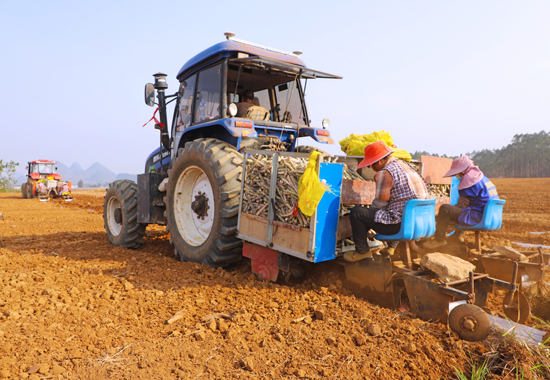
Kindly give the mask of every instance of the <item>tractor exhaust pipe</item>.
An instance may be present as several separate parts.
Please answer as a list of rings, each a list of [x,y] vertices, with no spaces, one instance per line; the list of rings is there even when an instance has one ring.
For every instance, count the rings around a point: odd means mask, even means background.
[[[158,73],[154,75],[155,79],[154,88],[157,90],[158,94],[159,113],[161,125],[156,124],[155,128],[160,129],[161,133],[160,138],[161,145],[167,150],[170,150],[169,137],[168,127],[167,120],[166,103],[165,98],[165,91],[168,87],[166,80],[166,74]],[[161,161],[162,159],[162,153],[161,155]]]

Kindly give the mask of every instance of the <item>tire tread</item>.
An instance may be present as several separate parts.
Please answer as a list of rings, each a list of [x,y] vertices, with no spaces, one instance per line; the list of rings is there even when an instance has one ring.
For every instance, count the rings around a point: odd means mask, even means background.
[[[145,236],[145,230],[146,226],[137,222],[137,186],[134,181],[126,180],[119,180],[109,184],[104,201],[104,227],[110,242],[115,245],[133,249],[139,248],[143,243],[143,236]],[[121,234],[117,236],[113,236],[108,225],[107,206],[109,201],[113,196],[118,197],[122,207],[123,222]],[[111,193],[110,197],[106,196]]]
[[[179,157],[174,166],[184,165],[185,154],[201,155],[207,161],[214,173],[216,183],[211,184],[219,187],[219,205],[215,205],[220,220],[218,231],[211,230],[214,235],[208,239],[215,239],[208,251],[198,254],[196,249],[185,249],[185,244],[176,224],[170,216],[173,201],[170,193],[166,202],[167,218],[167,228],[171,233],[172,242],[175,246],[175,250],[183,261],[201,262],[212,267],[225,267],[240,260],[242,256],[239,250],[234,249],[242,246],[242,241],[236,237],[237,227],[237,217],[239,205],[241,185],[239,180],[242,170],[242,156],[234,147],[222,141],[212,138],[201,138],[186,143],[182,156]],[[182,241],[178,244],[173,240]],[[171,181],[177,181],[176,177]]]

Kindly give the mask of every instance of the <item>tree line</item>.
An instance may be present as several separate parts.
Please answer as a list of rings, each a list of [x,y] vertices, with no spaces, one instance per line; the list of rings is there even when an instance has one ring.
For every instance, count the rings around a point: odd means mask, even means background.
[[[16,167],[20,164],[12,160],[8,162],[0,159],[0,189],[5,189],[10,187],[14,185],[16,181],[14,175]]]
[[[542,131],[538,133],[526,134],[515,134],[510,144],[500,149],[496,149],[492,150],[488,149],[466,153],[483,172],[487,177],[524,178],[535,178],[550,177],[550,132]],[[421,155],[440,156],[426,152],[416,152],[411,156],[415,159],[420,159]],[[445,154],[440,157],[448,157]],[[448,158],[457,158],[451,156]]]

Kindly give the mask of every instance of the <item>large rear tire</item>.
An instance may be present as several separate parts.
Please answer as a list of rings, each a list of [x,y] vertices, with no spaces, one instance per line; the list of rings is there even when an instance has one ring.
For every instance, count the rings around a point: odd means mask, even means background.
[[[21,186],[21,194],[23,199],[27,199],[27,183],[23,183]]]
[[[138,248],[142,244],[146,226],[137,222],[137,186],[133,181],[127,180],[119,180],[110,184],[105,195],[103,211],[104,225],[109,241],[114,245],[133,249]]]
[[[34,191],[33,193],[34,188],[33,186],[34,182],[32,181],[28,181],[26,185],[26,190],[27,198],[29,199],[34,198]]]
[[[213,138],[202,138],[187,143],[171,170],[167,190],[167,200],[166,204],[168,229],[171,235],[171,241],[182,261],[200,262],[213,267],[225,267],[241,259],[240,249],[242,242],[236,236],[242,166],[242,155],[231,145]]]

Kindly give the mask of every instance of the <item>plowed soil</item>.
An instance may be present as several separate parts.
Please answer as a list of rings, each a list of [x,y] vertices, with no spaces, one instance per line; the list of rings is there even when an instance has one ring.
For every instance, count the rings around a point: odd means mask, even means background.
[[[425,379],[456,378],[455,367],[469,372],[472,356],[479,357],[489,351],[485,343],[469,343],[461,340],[444,325],[416,319],[404,310],[389,310],[357,298],[342,286],[341,267],[332,262],[307,267],[305,280],[284,284],[259,282],[251,272],[248,258],[225,270],[192,263],[182,263],[174,256],[168,233],[161,226],[148,226],[145,244],[135,251],[112,246],[105,235],[102,216],[103,191],[74,192],[74,202],[26,200],[15,194],[0,194],[0,373],[0,378],[17,379],[292,379],[370,379]],[[495,183],[501,197],[507,200],[501,231],[482,235],[485,246],[510,245],[511,241],[550,245],[550,233],[535,235],[529,232],[550,231],[550,179],[496,179]],[[525,349],[509,347],[504,357],[520,366],[530,355]],[[466,234],[468,244],[473,244],[473,234]],[[532,373],[527,371],[524,378],[532,378]],[[491,378],[502,378],[504,372]]]

